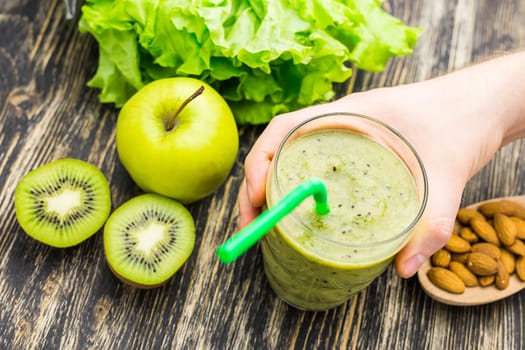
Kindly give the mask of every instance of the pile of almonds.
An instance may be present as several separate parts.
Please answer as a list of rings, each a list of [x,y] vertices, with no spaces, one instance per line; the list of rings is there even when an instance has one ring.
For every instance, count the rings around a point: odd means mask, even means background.
[[[460,294],[464,292],[466,287],[485,286],[493,285],[500,290],[508,288],[510,275],[516,273],[520,280],[525,281],[525,207],[515,202],[507,200],[500,201],[486,202],[474,209],[470,208],[460,208],[457,214],[458,226],[445,246],[434,254],[431,258],[432,267],[428,270],[428,276],[431,282],[440,288],[450,292]]]

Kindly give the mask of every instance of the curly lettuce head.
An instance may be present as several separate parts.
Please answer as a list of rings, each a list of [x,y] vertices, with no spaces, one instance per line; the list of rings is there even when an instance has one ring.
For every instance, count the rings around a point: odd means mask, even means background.
[[[328,101],[334,97],[333,84],[346,81],[352,74],[351,64],[356,68],[371,71],[382,71],[390,57],[410,54],[421,32],[420,28],[410,27],[384,11],[379,0],[281,0],[273,1],[251,0],[240,1],[228,0],[219,1],[157,0],[88,0],[82,8],[79,30],[92,34],[99,46],[99,60],[95,76],[88,82],[88,86],[100,89],[100,101],[121,107],[128,98],[145,84],[156,79],[175,76],[190,76],[204,81],[213,86],[229,103],[239,124],[264,124],[277,114]]]

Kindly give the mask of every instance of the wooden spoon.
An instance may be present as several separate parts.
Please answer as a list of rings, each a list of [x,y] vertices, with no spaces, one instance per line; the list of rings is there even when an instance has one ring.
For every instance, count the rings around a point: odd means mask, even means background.
[[[431,266],[430,260],[428,258],[420,268],[417,273],[420,284],[428,296],[440,302],[451,305],[460,306],[469,306],[486,304],[494,302],[515,294],[525,288],[525,282],[521,281],[515,273],[512,274],[507,289],[499,290],[493,285],[485,287],[466,287],[464,293],[460,294],[456,294],[445,291],[434,285],[428,278],[427,273]],[[469,205],[468,208],[476,208],[483,203],[505,199],[513,201],[525,206],[525,196],[515,196],[513,197],[505,197],[497,198]]]

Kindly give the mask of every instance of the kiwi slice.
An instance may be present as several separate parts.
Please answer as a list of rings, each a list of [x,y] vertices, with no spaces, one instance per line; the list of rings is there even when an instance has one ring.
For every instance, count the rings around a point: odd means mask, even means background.
[[[109,267],[118,278],[128,284],[142,288],[152,288],[162,285],[174,275],[189,257],[193,249],[195,241],[195,224],[192,216],[185,206],[178,202],[160,195],[150,193],[137,196],[126,202],[113,212],[106,223],[104,230],[104,250]]]
[[[28,235],[41,242],[54,247],[70,247],[78,244],[92,236],[103,226],[109,215],[111,208],[111,198],[109,184],[103,173],[93,165],[78,159],[65,158],[56,160],[32,170],[23,177],[18,184],[15,193],[15,208],[17,220],[22,228]]]

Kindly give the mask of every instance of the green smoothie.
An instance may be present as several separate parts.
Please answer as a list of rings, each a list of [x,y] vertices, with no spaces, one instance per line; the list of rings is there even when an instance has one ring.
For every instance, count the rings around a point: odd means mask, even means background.
[[[261,242],[266,276],[274,291],[292,306],[308,310],[325,310],[342,304],[352,295],[364,288],[386,269],[395,254],[409,238],[411,228],[421,209],[421,198],[412,174],[401,159],[384,146],[362,135],[347,130],[331,129],[300,136],[289,143],[280,152],[267,188],[267,203],[269,207],[300,183],[313,177],[321,178],[326,183],[331,213],[324,215],[316,214],[314,201],[310,197],[278,224]]]

